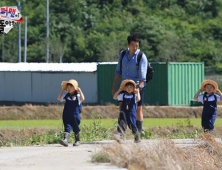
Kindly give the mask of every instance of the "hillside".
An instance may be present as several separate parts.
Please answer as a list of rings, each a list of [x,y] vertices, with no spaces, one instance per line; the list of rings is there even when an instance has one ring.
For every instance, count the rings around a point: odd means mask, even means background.
[[[141,40],[141,49],[147,54],[149,61],[200,61],[205,62],[206,67],[214,67],[219,73],[222,69],[221,63],[222,59],[221,55],[222,37],[222,0],[166,0],[102,0],[98,1],[94,0],[68,0],[57,2],[50,0],[49,3],[50,9],[49,13],[50,40],[49,48],[50,52],[50,57],[49,62],[88,62],[111,61],[116,61],[120,50],[125,49],[127,45],[126,38],[131,32],[139,33]],[[21,14],[28,17],[28,42],[27,62],[46,62],[46,45],[45,41],[46,35],[46,0],[41,0],[31,1],[21,0]],[[0,43],[0,61],[5,62],[17,62],[17,41],[14,40],[17,38],[17,29],[15,28],[6,35],[2,36]],[[17,5],[14,0],[1,0],[0,6],[13,6]],[[22,30],[22,43],[24,39],[24,21],[21,26]]]

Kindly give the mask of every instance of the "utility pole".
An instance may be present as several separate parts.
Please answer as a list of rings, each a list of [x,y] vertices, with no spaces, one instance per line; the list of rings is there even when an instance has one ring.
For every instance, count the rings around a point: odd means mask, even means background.
[[[20,62],[21,62],[21,23],[19,23],[18,26],[18,57],[17,61]],[[21,5],[20,7],[20,2],[18,2],[18,9],[21,13],[21,7],[20,9]]]
[[[24,45],[24,62],[28,61],[27,60],[27,16],[25,16],[25,32]]]
[[[47,28],[46,33],[46,63],[50,62],[49,61],[49,0],[47,0],[47,13],[46,24]]]
[[[5,58],[4,54],[5,56],[5,34],[2,34],[2,61],[3,63],[5,59],[3,58]]]
[[[2,34],[2,62],[4,62],[4,34]]]

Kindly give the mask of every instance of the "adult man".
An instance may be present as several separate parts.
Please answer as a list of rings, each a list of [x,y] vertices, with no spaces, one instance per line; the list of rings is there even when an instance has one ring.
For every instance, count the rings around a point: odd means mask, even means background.
[[[141,133],[142,129],[143,117],[142,106],[144,98],[144,96],[146,81],[147,66],[148,62],[146,55],[145,56],[144,52],[139,63],[137,61],[137,57],[140,51],[139,47],[140,43],[140,41],[137,35],[136,34],[132,34],[127,37],[128,44],[128,48],[125,54],[122,58],[122,54],[123,50],[120,54],[120,55],[117,67],[116,67],[114,79],[112,89],[112,94],[114,95],[117,90],[117,84],[121,76],[122,80],[122,81],[126,79],[130,79],[134,80],[137,85],[137,89],[138,87],[140,89],[140,93],[141,99],[138,103],[137,112],[137,119],[136,124],[139,132]]]

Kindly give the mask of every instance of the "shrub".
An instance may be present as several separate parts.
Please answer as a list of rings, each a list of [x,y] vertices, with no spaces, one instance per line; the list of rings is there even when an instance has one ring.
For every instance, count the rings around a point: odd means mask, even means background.
[[[222,74],[222,63],[217,63],[214,68],[216,73],[221,74]]]

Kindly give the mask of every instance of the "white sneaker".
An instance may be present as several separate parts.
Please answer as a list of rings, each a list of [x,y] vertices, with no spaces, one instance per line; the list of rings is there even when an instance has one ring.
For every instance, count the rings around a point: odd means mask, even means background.
[[[134,141],[136,143],[140,143],[141,141],[140,133],[139,132],[135,132],[137,133],[133,136],[135,136]]]
[[[73,143],[73,146],[79,146],[80,145],[80,141],[75,141],[77,142]]]
[[[60,140],[60,144],[66,147],[68,147],[68,143],[67,140]]]

